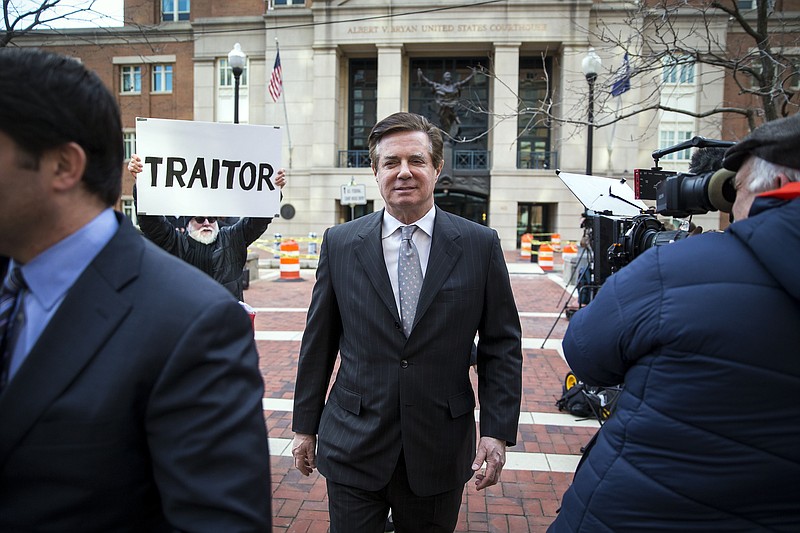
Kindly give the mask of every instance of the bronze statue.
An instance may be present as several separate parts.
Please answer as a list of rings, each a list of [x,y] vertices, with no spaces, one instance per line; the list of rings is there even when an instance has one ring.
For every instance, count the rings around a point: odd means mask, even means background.
[[[439,122],[439,126],[447,135],[454,136],[457,132],[457,125],[461,123],[455,111],[460,99],[460,88],[471,80],[475,74],[474,70],[468,77],[458,82],[453,83],[451,73],[447,72],[444,73],[442,83],[435,82],[424,76],[421,69],[417,68],[418,81],[427,83],[435,95],[435,99],[438,105]],[[455,131],[451,131],[455,127]]]

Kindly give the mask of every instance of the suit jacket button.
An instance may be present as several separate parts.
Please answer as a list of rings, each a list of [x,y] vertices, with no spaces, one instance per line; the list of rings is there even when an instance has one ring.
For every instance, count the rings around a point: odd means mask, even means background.
[[[404,359],[400,362],[401,369],[402,368],[407,368],[408,366],[408,361]]]
[[[395,322],[394,325],[396,329],[400,330],[402,327],[402,326],[399,322]]]

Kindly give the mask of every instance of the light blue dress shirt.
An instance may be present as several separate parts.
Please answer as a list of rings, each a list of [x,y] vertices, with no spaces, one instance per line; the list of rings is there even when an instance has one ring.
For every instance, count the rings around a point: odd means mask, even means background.
[[[87,267],[117,232],[119,225],[113,210],[108,208],[79,230],[44,251],[26,264],[20,266],[28,288],[24,292],[20,308],[24,314],[21,330],[15,334],[17,338],[9,369],[10,382],[25,360],[41,334],[56,312],[68,291]],[[12,259],[8,271],[16,264]]]

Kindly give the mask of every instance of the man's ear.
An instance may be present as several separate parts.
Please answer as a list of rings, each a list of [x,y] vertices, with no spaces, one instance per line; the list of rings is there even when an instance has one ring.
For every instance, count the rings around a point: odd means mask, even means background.
[[[781,188],[787,185],[790,181],[789,179],[784,173],[780,173],[778,177],[778,187],[776,188]]]
[[[75,142],[69,142],[49,151],[48,158],[51,158],[48,162],[53,173],[53,188],[58,191],[65,192],[79,185],[86,169],[87,157],[83,148]]]

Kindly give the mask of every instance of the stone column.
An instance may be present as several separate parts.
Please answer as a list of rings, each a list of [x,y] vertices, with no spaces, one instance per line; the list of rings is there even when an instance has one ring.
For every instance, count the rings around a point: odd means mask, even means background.
[[[331,47],[314,47],[313,70],[313,133],[312,159],[314,167],[335,167],[337,163],[337,118],[339,87],[338,53],[335,45]]]
[[[491,149],[493,171],[515,169],[517,157],[517,120],[514,116],[518,106],[517,96],[519,88],[519,56],[520,42],[495,44],[494,49],[494,66],[496,78],[493,82],[491,108],[495,114],[491,119],[493,127]]]
[[[403,44],[378,44],[378,79],[377,102],[377,121],[381,120],[387,116],[402,110],[404,82],[407,78],[403,75]]]

